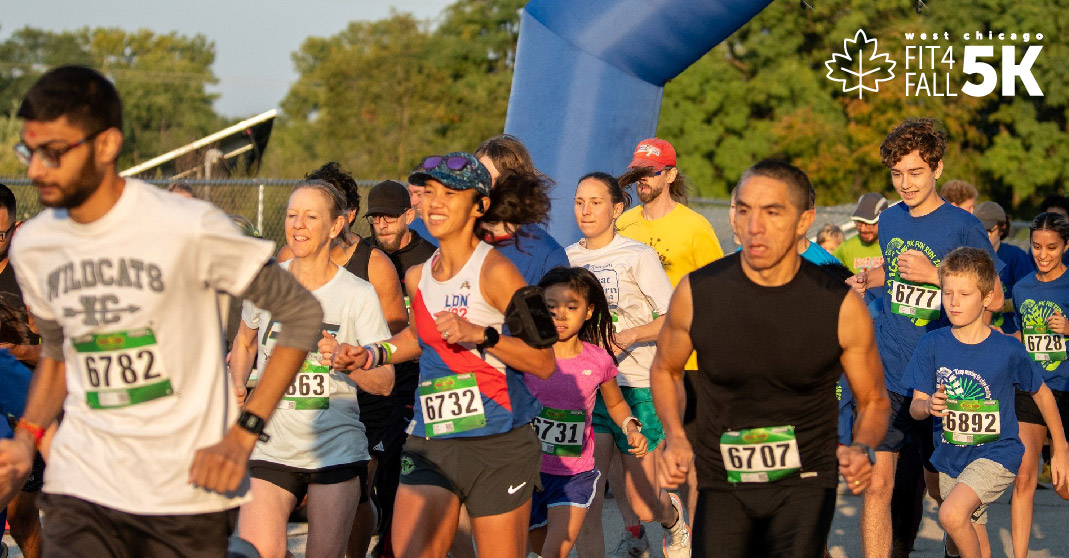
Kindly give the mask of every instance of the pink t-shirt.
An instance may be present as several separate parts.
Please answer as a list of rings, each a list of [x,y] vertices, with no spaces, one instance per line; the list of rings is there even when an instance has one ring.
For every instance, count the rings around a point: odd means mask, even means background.
[[[568,359],[556,358],[557,369],[549,379],[543,380],[529,374],[524,375],[525,383],[530,391],[544,407],[542,413],[534,421],[534,425],[542,440],[543,454],[541,472],[556,475],[571,475],[592,470],[594,466],[594,444],[591,418],[597,392],[601,384],[617,375],[618,371],[610,355],[602,348],[583,341],[583,350],[578,356]],[[582,431],[578,432],[580,418],[583,419]]]

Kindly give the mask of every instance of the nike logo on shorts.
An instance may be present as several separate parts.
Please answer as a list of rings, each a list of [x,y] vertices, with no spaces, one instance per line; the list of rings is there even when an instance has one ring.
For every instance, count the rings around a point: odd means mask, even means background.
[[[511,495],[515,494],[518,491],[524,486],[528,483],[526,481],[517,486],[510,486],[508,489],[508,493]]]

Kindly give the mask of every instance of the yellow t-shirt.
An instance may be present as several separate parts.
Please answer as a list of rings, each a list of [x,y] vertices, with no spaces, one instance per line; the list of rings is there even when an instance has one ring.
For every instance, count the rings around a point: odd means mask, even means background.
[[[655,249],[673,288],[689,273],[724,256],[723,251],[712,226],[705,217],[682,204],[677,203],[669,213],[660,219],[650,220],[643,217],[641,205],[624,212],[617,221],[617,229],[620,234],[648,245]],[[685,368],[689,370],[697,370],[696,356],[693,352]]]

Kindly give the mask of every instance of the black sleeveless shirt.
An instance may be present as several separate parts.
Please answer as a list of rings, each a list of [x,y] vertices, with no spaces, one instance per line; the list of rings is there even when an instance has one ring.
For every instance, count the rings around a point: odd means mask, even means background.
[[[797,274],[788,284],[775,287],[757,286],[742,272],[740,253],[731,254],[689,274],[694,310],[690,334],[697,354],[698,370],[694,379],[698,404],[693,440],[700,489],[715,489],[794,485],[835,488],[838,478],[836,453],[838,410],[834,387],[842,372],[838,334],[839,313],[850,287],[804,259]],[[800,473],[771,483],[728,483],[720,447],[720,437],[726,431],[794,425],[801,465]]]

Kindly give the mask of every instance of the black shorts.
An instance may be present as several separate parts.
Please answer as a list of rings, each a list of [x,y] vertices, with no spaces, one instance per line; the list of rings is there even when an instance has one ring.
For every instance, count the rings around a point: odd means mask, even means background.
[[[1018,422],[1021,422],[1047,426],[1042,416],[1040,411],[1033,398],[1031,393],[1018,390],[1015,397],[1015,409]],[[1053,394],[1064,428],[1069,422],[1069,392],[1051,390]]]
[[[44,479],[45,463],[42,456],[39,452],[35,452],[34,459],[30,475],[27,479],[22,489],[23,492],[32,493],[40,492],[43,486]]]
[[[296,468],[261,460],[250,460],[248,469],[251,477],[269,482],[293,494],[296,498],[299,505],[307,494],[308,485],[313,484],[327,485],[341,483],[359,477],[361,490],[359,502],[364,502],[368,500],[367,480],[368,476],[368,462],[364,461],[312,470]]]
[[[715,556],[719,558],[745,558],[756,556],[775,558],[822,558],[835,511],[836,495],[834,488],[795,486],[778,486],[771,484],[767,486],[720,490],[704,489],[699,491],[695,520],[691,530],[693,534],[692,552],[694,556]]]
[[[140,515],[126,513],[70,496],[44,493],[40,497],[40,507],[47,517],[42,526],[42,555],[46,558],[188,558],[222,558],[226,556],[229,537],[236,527],[237,508],[221,512],[183,515]]]
[[[929,460],[934,452],[933,422],[931,416],[921,420],[914,419],[908,412],[913,398],[893,392],[887,391],[891,407],[887,435],[875,450],[899,453],[909,443],[917,444],[924,468],[933,473],[937,471]]]
[[[455,494],[466,507],[470,516],[477,517],[503,514],[518,508],[528,501],[536,488],[540,488],[541,445],[532,427],[527,423],[508,432],[496,435],[436,440],[411,435],[406,442],[402,455],[400,483],[406,485],[429,485],[441,487]]]

